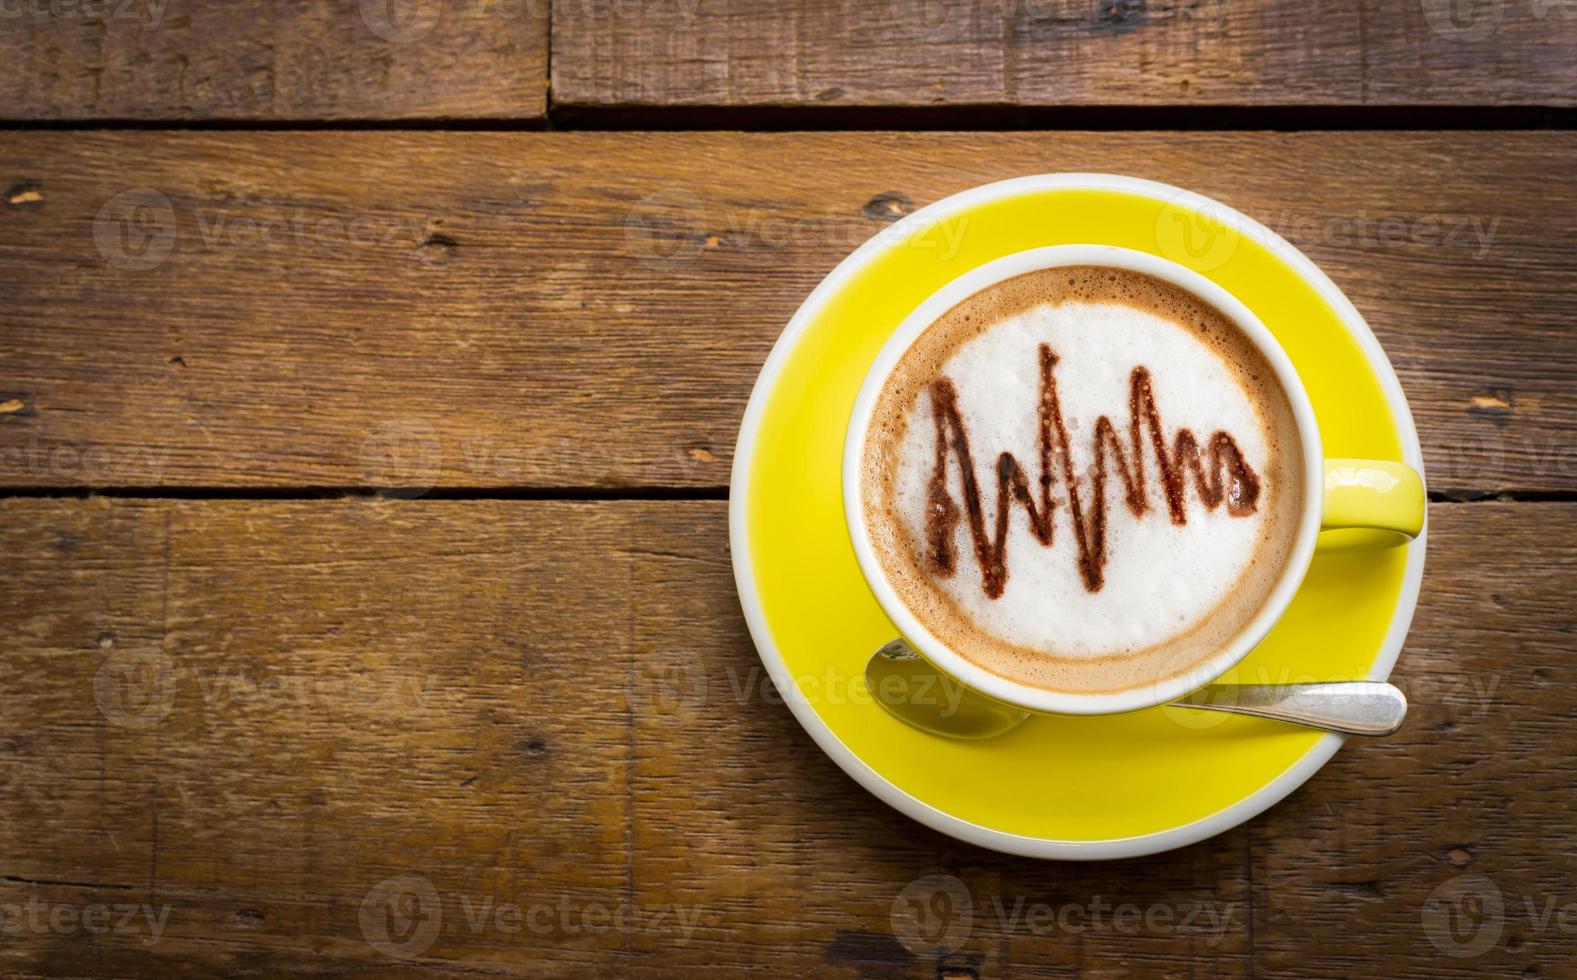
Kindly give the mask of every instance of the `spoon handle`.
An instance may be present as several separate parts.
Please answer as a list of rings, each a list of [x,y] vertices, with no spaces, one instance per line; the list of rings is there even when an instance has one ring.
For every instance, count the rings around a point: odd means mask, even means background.
[[[1352,681],[1283,685],[1245,685],[1211,684],[1175,701],[1176,705],[1268,718],[1346,734],[1373,736],[1390,735],[1400,728],[1407,710],[1406,696],[1394,686],[1384,682]]]

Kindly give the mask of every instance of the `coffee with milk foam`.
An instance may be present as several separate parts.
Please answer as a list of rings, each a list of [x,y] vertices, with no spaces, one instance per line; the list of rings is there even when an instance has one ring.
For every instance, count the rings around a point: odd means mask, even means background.
[[[1243,631],[1264,604],[1287,566],[1303,505],[1303,463],[1292,405],[1264,356],[1230,319],[1191,293],[1150,276],[1108,267],[1076,266],[1026,273],[978,292],[932,323],[903,355],[878,398],[861,474],[861,497],[873,550],[904,604],[943,644],[977,665],[1019,683],[1065,692],[1104,693],[1154,684],[1204,662]]]

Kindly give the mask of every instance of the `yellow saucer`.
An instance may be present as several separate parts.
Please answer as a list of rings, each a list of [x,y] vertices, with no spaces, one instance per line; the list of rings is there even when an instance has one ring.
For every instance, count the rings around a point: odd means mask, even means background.
[[[1199,271],[1238,297],[1265,323],[1292,359],[1313,403],[1327,456],[1401,460],[1423,471],[1416,431],[1396,377],[1377,342],[1349,301],[1306,257],[1266,228],[1211,200],[1153,182],[1104,175],[1067,174],[1025,178],[972,189],[923,209],[861,247],[828,276],[795,314],[765,364],[744,417],[732,478],[730,536],[740,598],[760,656],[800,722],[832,758],[872,792],[917,820],[966,841],[1021,855],[1075,859],[1126,857],[1166,850],[1217,834],[1264,810],[1314,774],[1343,739],[1273,722],[1168,707],[1102,717],[1038,716],[1005,737],[977,742],[945,740],[907,727],[876,705],[863,684],[863,666],[873,650],[897,634],[861,578],[843,517],[840,476],[845,428],[864,374],[891,331],[929,295],[969,269],[1014,252],[1055,244],[1108,244],[1151,252]],[[1266,683],[1388,677],[1410,623],[1422,573],[1425,536],[1392,551],[1318,555],[1292,605],[1267,639],[1222,681]]]

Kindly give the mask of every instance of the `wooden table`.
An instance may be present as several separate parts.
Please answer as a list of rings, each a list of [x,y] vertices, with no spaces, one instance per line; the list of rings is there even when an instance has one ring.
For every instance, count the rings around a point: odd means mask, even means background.
[[[1560,3],[1051,0],[333,0],[15,0],[0,7],[0,556],[0,787],[0,974],[23,976],[531,975],[1096,976],[1571,976],[1577,956],[1577,713],[1569,690],[1577,577],[1577,16]],[[1396,675],[1415,707],[1396,738],[1348,749],[1289,799],[1242,828],[1147,860],[1078,866],[1006,858],[930,833],[870,797],[823,756],[763,684],[729,573],[725,510],[733,441],[754,373],[797,303],[847,251],[911,209],[988,180],[1063,169],[1134,173],[1220,197],[1293,239],[1345,289],[1391,354],[1420,426],[1431,484],[1431,548],[1420,610]],[[956,877],[973,904],[959,948],[940,956],[893,909],[946,891],[933,874]]]

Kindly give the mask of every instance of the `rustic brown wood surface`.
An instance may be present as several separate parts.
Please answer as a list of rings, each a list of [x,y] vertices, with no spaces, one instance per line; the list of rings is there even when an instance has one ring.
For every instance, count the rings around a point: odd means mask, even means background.
[[[293,969],[324,975],[663,975],[938,976],[936,960],[910,952],[892,926],[893,904],[911,883],[933,873],[957,876],[973,902],[967,937],[942,976],[1155,975],[1185,967],[1211,975],[1562,976],[1574,945],[1570,804],[1577,768],[1568,748],[1576,725],[1562,678],[1577,617],[1569,601],[1577,559],[1577,504],[1445,502],[1431,507],[1431,550],[1422,602],[1396,677],[1414,701],[1408,725],[1390,741],[1353,743],[1303,789],[1251,824],[1183,851],[1116,864],[1070,865],[1011,859],[947,840],[877,803],[826,759],[765,687],[732,590],[724,502],[11,500],[0,505],[0,542],[7,560],[0,643],[0,783],[9,802],[0,848],[6,975],[276,976]],[[1437,934],[1440,892],[1487,880],[1502,899],[1498,919],[1479,908],[1465,922],[1499,923],[1496,941],[1471,960],[1443,955],[1475,933]],[[385,901],[415,895],[404,931]]]
[[[1221,0],[1160,4],[1019,0],[979,4],[956,0],[652,0],[339,0],[205,4],[197,0],[11,0],[0,13],[0,91],[7,96],[0,116],[13,119],[248,120],[467,118],[539,119],[547,108],[550,19],[553,97],[565,109],[641,106],[1394,106],[1571,106],[1577,97],[1577,18],[1561,0],[1423,0],[1401,5],[1374,2],[1237,4]]]
[[[899,214],[967,187],[1013,175],[1066,169],[1136,173],[1221,197],[1288,236],[1333,276],[1367,318],[1395,364],[1420,426],[1433,490],[1454,495],[1577,490],[1577,177],[1572,133],[850,134],[8,133],[0,142],[6,235],[0,241],[0,486],[358,486],[380,482],[449,487],[723,487],[748,390],[769,347],[805,294],[849,251]]]
[[[24,977],[541,977],[1568,976],[1577,957],[1576,716],[1564,679],[1577,626],[1577,139],[1568,128],[1496,133],[1472,127],[1567,122],[1577,97],[1577,10],[1557,0],[1067,2],[1050,0],[0,0],[0,799],[0,975]],[[1258,819],[1192,847],[1145,859],[1082,866],[1006,858],[927,831],[863,791],[815,746],[769,687],[743,622],[729,564],[725,492],[741,411],[768,348],[805,295],[851,249],[912,209],[993,179],[1060,170],[1129,172],[1221,198],[1286,236],[1326,270],[1366,317],[1397,368],[1420,429],[1434,498],[1424,593],[1395,677],[1414,705],[1398,736],[1349,746],[1305,786]],[[780,127],[794,121],[835,128],[1077,121],[1100,131],[1135,120],[1167,132],[515,132],[596,125]],[[1304,124],[1450,131],[1294,132]]]
[[[1457,0],[1274,2],[1085,0],[665,0],[641,3],[606,0],[563,0],[554,4],[552,72],[555,103],[567,107],[658,106],[1220,106],[1349,106],[1572,105],[1577,99],[1577,15],[1568,4],[1523,0]]]
[[[273,0],[215,3],[202,0],[7,0],[0,8],[0,120],[297,120],[486,118],[539,119],[546,113],[547,0]]]

